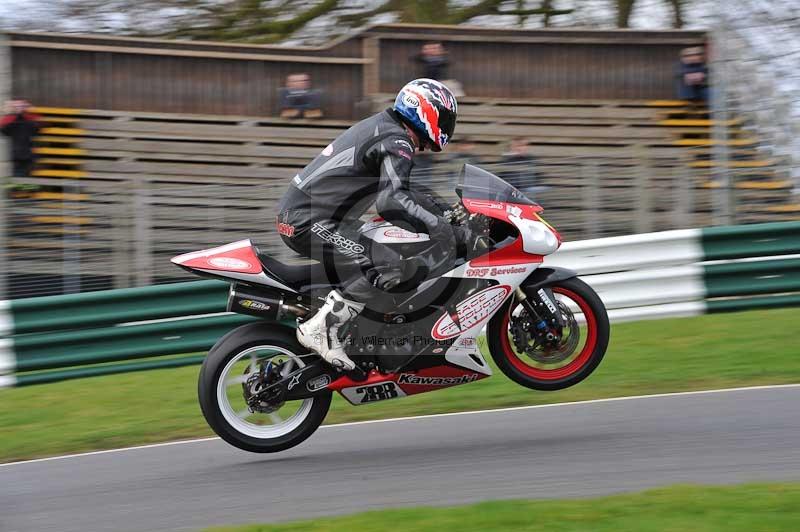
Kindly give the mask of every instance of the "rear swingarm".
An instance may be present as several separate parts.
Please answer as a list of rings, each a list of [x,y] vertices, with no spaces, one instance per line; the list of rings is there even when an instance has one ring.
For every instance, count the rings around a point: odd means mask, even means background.
[[[321,392],[326,391],[328,385],[341,375],[336,373],[330,366],[314,354],[314,360],[305,366],[290,373],[281,379],[266,386],[258,392],[258,397],[273,397],[277,395],[284,401],[288,401],[309,398]]]

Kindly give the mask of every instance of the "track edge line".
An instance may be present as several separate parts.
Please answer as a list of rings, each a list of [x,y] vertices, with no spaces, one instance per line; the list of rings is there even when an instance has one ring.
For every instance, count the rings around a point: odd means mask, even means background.
[[[652,394],[614,397],[565,402],[490,409],[455,412],[370,420],[347,422],[320,426],[321,429],[337,428],[380,423],[411,421],[421,419],[495,413],[550,408],[565,406],[574,406],[631,400],[637,400],[723,393],[800,387],[800,382],[790,384],[763,385],[740,387]],[[118,448],[101,450],[39,458],[14,462],[0,463],[0,468],[43,462],[122,452],[220,440],[218,436],[183,440],[178,440]]]

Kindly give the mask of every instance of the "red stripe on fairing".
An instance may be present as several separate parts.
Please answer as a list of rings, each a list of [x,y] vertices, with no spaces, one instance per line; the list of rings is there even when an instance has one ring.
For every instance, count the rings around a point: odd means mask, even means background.
[[[520,218],[539,221],[540,219],[536,214],[544,211],[540,205],[530,205],[490,200],[464,198],[463,203],[465,207],[469,212],[482,214],[489,217],[511,223],[509,217],[509,207],[519,209],[521,214]]]
[[[468,262],[470,267],[505,266],[521,264],[539,263],[543,262],[543,255],[530,254],[524,251],[522,239],[518,237],[513,243],[484,255],[477,257]]]
[[[230,245],[195,252],[176,257],[171,261],[185,267],[209,270],[251,274],[257,274],[262,272],[262,266],[250,243],[242,240],[242,245],[237,248],[230,248]]]
[[[497,201],[465,198],[461,201],[469,213],[475,213],[482,214],[491,218],[498,219],[513,225],[513,223],[509,217],[509,207],[519,209],[521,218],[541,222],[554,234],[558,241],[560,246],[563,241],[562,237],[558,231],[554,228],[539,215],[544,210],[539,204],[531,205]]]
[[[382,374],[376,371],[372,371],[366,380],[360,381],[356,381],[348,376],[343,376],[335,380],[326,387],[329,389],[335,391],[339,391],[345,388],[368,385],[391,380],[395,380],[397,374]]]
[[[449,378],[470,377],[470,382],[452,384],[438,385],[404,383],[399,385],[407,395],[412,395],[470,383],[488,377],[488,376],[474,370],[465,369],[448,366],[437,366],[418,370],[403,372],[401,373],[413,374],[420,377],[434,377]],[[396,379],[399,380],[399,374],[396,374]]]
[[[355,381],[347,376],[343,376],[330,383],[327,388],[333,391],[338,391],[356,386],[362,386],[391,381],[397,384],[402,374],[409,374],[424,377],[438,377],[447,378],[477,375],[472,382],[488,377],[480,372],[444,365],[415,370],[401,371],[397,373],[382,374],[373,370],[365,381]],[[433,391],[448,387],[460,385],[465,383],[442,385],[423,385],[406,383],[399,386],[407,395],[411,395]]]
[[[503,266],[519,264],[539,263],[543,262],[543,255],[531,254],[524,251],[522,238],[518,237],[514,242],[509,245],[482,256],[473,259],[468,263],[471,267],[494,266]],[[484,200],[464,198],[463,203],[466,209],[472,213],[477,213],[512,224],[508,211],[508,206],[520,209],[521,218],[540,221],[537,213],[543,210],[540,205],[527,205],[488,200]]]
[[[439,120],[439,113],[435,106],[429,102],[427,98],[421,93],[409,88],[407,90],[417,97],[419,104],[417,111],[428,129],[429,136],[438,145],[440,137],[440,129],[438,124]]]

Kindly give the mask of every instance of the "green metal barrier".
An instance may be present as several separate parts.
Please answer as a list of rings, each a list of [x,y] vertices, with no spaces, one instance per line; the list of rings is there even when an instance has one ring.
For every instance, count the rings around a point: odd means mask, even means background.
[[[0,302],[0,387],[38,384],[85,377],[197,364],[203,360],[205,353],[217,340],[236,327],[257,320],[252,317],[225,313],[229,284],[221,281],[199,281],[130,289],[112,290],[61,296],[52,296]],[[147,358],[191,354],[187,356],[160,359]]]
[[[166,354],[192,353],[206,350],[227,332],[238,326],[256,320],[247,316],[227,315],[204,318],[196,318],[137,325],[26,335],[16,338],[14,344],[17,360],[17,371],[21,372],[79,366],[136,359]]]
[[[731,262],[704,265],[704,280],[706,291],[706,312],[727,312],[785,307],[800,305],[800,260],[790,255],[800,255],[800,222],[783,222],[748,225],[704,228],[701,237],[705,261],[729,261]]]
[[[203,354],[157,360],[142,361],[130,363],[78,368],[25,374],[17,376],[16,386],[22,386],[49,383],[72,379],[142,371],[145,370],[174,368],[200,364],[207,355]]]
[[[735,226],[728,226],[704,228],[702,232],[702,243],[705,259],[709,261],[759,257],[795,254],[800,254],[800,222],[778,222],[771,223]]]
[[[732,312],[748,310],[770,309],[796,306],[800,306],[800,294],[784,294],[780,295],[761,297],[749,297],[729,299],[722,299],[707,301],[706,305],[709,313],[724,312]]]
[[[121,323],[224,312],[229,284],[221,281],[209,280],[125,289],[90,292],[71,295],[52,296],[15,300],[11,300],[10,309],[13,316],[13,329],[10,334],[20,334],[58,330],[87,328]]]
[[[20,335],[11,339],[15,358],[13,379],[4,385],[22,386],[76,378],[144,370],[183,366],[202,362],[206,351],[223,336],[237,326],[258,320],[252,317],[236,315],[217,316],[171,320],[138,325],[107,327],[92,329]],[[173,355],[186,353],[203,353],[190,356],[160,360],[137,360],[144,358]]]
[[[800,291],[800,259],[779,259],[751,262],[740,262],[709,265],[704,268],[706,290],[707,298],[759,295],[766,294],[777,294],[795,291]]]

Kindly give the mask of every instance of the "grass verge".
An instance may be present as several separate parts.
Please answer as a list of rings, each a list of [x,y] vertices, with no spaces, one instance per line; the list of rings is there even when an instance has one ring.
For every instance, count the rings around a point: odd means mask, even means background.
[[[781,309],[613,325],[609,350],[603,362],[592,376],[573,388],[557,392],[535,392],[516,385],[499,372],[492,378],[436,392],[358,407],[350,407],[336,395],[327,423],[593,399],[622,396],[741,386],[800,382],[800,361],[796,329],[800,319],[800,309]],[[212,435],[199,410],[196,398],[197,366],[77,380],[40,386],[0,390],[0,462],[52,455]]]
[[[392,532],[399,529],[409,532],[456,530],[463,532],[522,531],[579,531],[610,532],[633,531],[641,532],[684,531],[792,531],[800,529],[800,483],[787,484],[750,484],[728,487],[685,486],[679,485],[636,493],[589,499],[492,501],[466,506],[439,508],[426,507],[375,511],[347,516],[271,525],[212,528],[207,532],[297,532],[369,530],[373,532]]]

